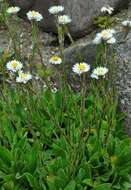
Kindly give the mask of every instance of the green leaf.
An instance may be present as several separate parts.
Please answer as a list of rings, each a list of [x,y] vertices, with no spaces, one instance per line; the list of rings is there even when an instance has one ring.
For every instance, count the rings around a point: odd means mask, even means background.
[[[73,180],[71,181],[70,182],[64,189],[65,190],[75,190],[76,184],[77,183]]]
[[[10,146],[13,140],[13,138],[14,132],[12,126],[11,126],[9,121],[8,118],[7,114],[4,114],[1,118],[1,124],[4,130],[5,136],[7,137],[10,144]]]
[[[127,187],[127,190],[130,188],[131,188],[131,183],[129,182],[124,182],[123,185],[126,189]]]
[[[61,107],[61,97],[59,92],[57,92],[55,96],[55,102],[56,108],[60,109]]]
[[[11,163],[11,162],[13,159],[11,152],[7,149],[3,147],[1,147],[0,150],[0,158],[3,162],[4,163],[8,165],[9,167]]]
[[[34,172],[37,166],[37,157],[38,159],[37,154],[38,156],[37,151],[35,148],[32,148],[31,152],[29,153],[28,162],[28,167],[31,173]]]
[[[4,182],[4,186],[6,190],[10,190],[14,189],[14,182],[13,181],[9,181],[5,183]]]
[[[56,190],[56,185],[55,184],[56,180],[56,176],[52,176],[54,175],[50,176],[52,175],[48,176],[47,181],[47,185],[48,183],[49,190],[53,190],[52,189]]]
[[[23,177],[24,175],[29,183],[30,187],[34,188],[36,190],[41,190],[39,184],[37,180],[34,176],[29,173],[25,173],[24,172]]]
[[[111,184],[107,183],[105,184],[95,185],[97,186],[91,189],[93,190],[113,190],[111,188]]]
[[[102,121],[101,125],[102,129],[107,129],[109,125],[107,121],[106,120],[102,120]]]
[[[87,177],[86,172],[86,170],[82,168],[80,168],[78,173],[77,176],[77,182],[78,180],[81,184],[81,180],[82,180]]]
[[[87,185],[91,187],[93,187],[93,185],[92,180],[87,178],[88,179],[84,179],[82,182]]]

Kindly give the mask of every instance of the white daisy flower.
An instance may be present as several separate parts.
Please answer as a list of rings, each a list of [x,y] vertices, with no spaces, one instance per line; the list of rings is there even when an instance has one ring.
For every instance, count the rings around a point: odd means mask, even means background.
[[[33,21],[31,20],[38,22],[42,20],[43,18],[43,17],[39,12],[32,10],[33,11],[29,11],[27,14],[27,16],[28,20]]]
[[[99,77],[93,73],[91,74],[91,78],[96,79],[97,79],[98,81]]]
[[[113,34],[116,34],[116,30],[114,29],[106,29],[107,31]]]
[[[102,38],[100,33],[97,33],[95,39],[93,40],[93,44],[96,44],[97,45],[101,43],[102,42]]]
[[[9,71],[16,72],[21,70],[23,66],[21,62],[14,60],[10,61],[6,64],[6,67]]]
[[[20,11],[20,7],[14,6],[16,7],[11,6],[13,7],[9,7],[7,10],[7,13],[12,14],[16,14]]]
[[[67,15],[60,15],[62,16],[58,16],[58,23],[61,25],[65,25],[71,23],[71,18]]]
[[[58,89],[55,87],[51,89],[51,92],[55,94],[56,92],[57,94]]]
[[[90,65],[84,62],[82,63],[75,63],[77,64],[73,65],[72,69],[74,73],[75,72],[77,74],[81,75],[81,74],[89,71],[90,69]]]
[[[109,29],[104,29],[106,30],[102,30],[101,33],[100,33],[103,40],[107,40],[113,37],[113,35],[115,32],[115,30]]]
[[[113,13],[114,9],[115,8],[111,7],[109,5],[106,7],[102,7],[101,10],[102,13],[108,13],[110,15]]]
[[[104,67],[98,67],[95,69],[94,70],[92,74],[98,76],[98,77],[103,76],[104,77],[108,72],[108,68]]]
[[[43,86],[44,91],[45,91],[49,88],[48,87],[45,83]]]
[[[35,76],[35,80],[39,80],[41,78],[39,76]]]
[[[115,44],[116,43],[116,39],[113,37],[108,40],[107,41],[108,44]]]
[[[108,44],[108,40],[110,44],[112,42],[113,43],[114,42],[115,44],[115,39],[113,35],[117,32],[113,29],[106,29],[104,30],[103,30],[99,33],[97,33],[95,39],[93,41],[94,44],[99,44],[103,41],[107,42]],[[112,37],[112,41],[110,40]]]
[[[53,6],[48,9],[49,13],[52,14],[56,15],[64,11],[64,7],[60,5],[56,6]]]
[[[16,78],[16,82],[20,83],[24,83],[25,84],[30,80],[32,79],[32,76],[29,72],[25,73],[22,71],[21,70],[18,74],[18,77]]]
[[[122,25],[125,27],[131,27],[131,21],[130,20],[126,20],[122,22]]]
[[[51,57],[49,61],[51,64],[58,65],[62,63],[62,60],[59,56],[55,55]]]

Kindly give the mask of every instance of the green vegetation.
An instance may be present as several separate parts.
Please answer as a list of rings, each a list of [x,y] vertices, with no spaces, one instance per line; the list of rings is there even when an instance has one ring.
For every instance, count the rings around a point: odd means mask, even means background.
[[[1,75],[0,100],[0,190],[128,190],[131,186],[131,140],[124,132],[124,114],[118,112],[118,96],[115,87],[114,75],[116,75],[114,50],[112,51],[111,44],[114,44],[114,30],[105,30],[94,40],[97,45],[96,62],[91,66],[85,63],[78,63],[73,66],[73,72],[78,75],[78,81],[80,85],[79,93],[74,91],[71,87],[67,79],[67,74],[70,70],[66,70],[63,57],[64,43],[65,35],[67,35],[73,44],[73,40],[69,32],[67,26],[57,23],[60,49],[60,57],[57,55],[53,56],[50,61],[53,65],[51,69],[47,69],[42,60],[42,56],[39,45],[37,22],[31,20],[32,30],[32,51],[29,57],[28,66],[21,64],[22,59],[19,49],[19,41],[15,38],[17,33],[14,31],[10,38],[12,41],[12,48],[7,49],[2,51],[0,55],[0,71]],[[41,66],[35,68],[38,76],[40,72],[44,87],[40,88],[33,74],[32,66],[36,55],[40,56]],[[52,84],[51,78],[57,75],[59,83],[56,90]],[[4,22],[8,26],[8,20],[12,15],[5,14]],[[32,14],[38,16],[42,19],[36,12]],[[26,72],[20,69],[27,69]],[[9,32],[12,31],[10,25]],[[105,37],[110,36],[110,39]],[[70,21],[68,17],[67,22]]]

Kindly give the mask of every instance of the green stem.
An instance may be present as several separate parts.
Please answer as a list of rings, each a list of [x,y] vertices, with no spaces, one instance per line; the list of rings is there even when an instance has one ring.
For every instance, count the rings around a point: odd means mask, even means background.
[[[74,41],[71,35],[67,26],[66,25],[64,26],[65,32],[69,38],[70,41],[73,45]]]
[[[17,59],[20,59],[20,55],[19,48],[18,49],[17,45],[19,42],[19,40],[17,38],[18,34],[17,36],[17,28],[16,28],[18,24],[16,21],[15,25],[16,26],[12,28],[12,26],[9,22],[8,17],[6,13],[7,5],[5,5],[5,7],[3,9],[2,14],[4,19],[4,23],[7,28],[9,34],[9,38],[12,40],[13,48],[15,53],[15,57],[16,55]]]

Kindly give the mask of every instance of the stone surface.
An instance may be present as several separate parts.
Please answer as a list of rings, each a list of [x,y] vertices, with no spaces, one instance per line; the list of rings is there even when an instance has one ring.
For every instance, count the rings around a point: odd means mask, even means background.
[[[23,19],[21,19],[20,22],[17,32],[17,35],[18,33],[20,37],[21,47],[22,48],[21,55],[23,59],[25,64],[26,64],[28,57],[30,54],[32,50],[31,31],[30,23],[29,25],[28,23],[23,21]],[[51,44],[56,41],[56,36],[54,35],[49,34],[40,30],[39,35],[39,44],[41,48],[42,55],[44,63],[47,64],[49,61],[49,59],[54,51],[56,51],[56,47],[55,47],[52,45]],[[5,28],[1,29],[0,27],[0,51],[8,48],[11,48],[11,44],[9,40],[9,36],[7,30]],[[37,55],[36,57],[36,63],[39,63],[40,61],[39,57]],[[11,23],[12,27],[14,24],[13,20]],[[10,47],[9,45],[10,43]]]
[[[22,8],[23,9],[30,9],[33,5],[35,1],[33,0],[10,0],[11,4],[17,5],[18,6]]]
[[[118,83],[120,94],[120,104],[121,110],[127,114],[126,122],[127,126],[126,124],[128,134],[131,135],[131,31],[128,36],[129,41],[128,39],[127,43],[121,45],[118,49],[118,55],[119,53],[118,62],[119,66],[118,79]]]
[[[27,0],[9,0],[14,4],[19,6],[26,10],[31,9],[37,10],[42,13],[44,17],[44,21],[41,24],[42,27],[47,31],[55,31],[55,25],[53,21],[54,20],[52,16],[48,14],[48,8],[51,6],[60,4],[64,6],[65,8],[65,14],[68,14],[72,19],[72,23],[70,26],[70,30],[72,34],[72,35],[79,36],[91,31],[91,27],[92,21],[94,17],[100,15],[100,10],[102,6],[110,4],[108,5],[115,7],[116,10],[120,8],[122,8],[128,4],[129,0]]]

